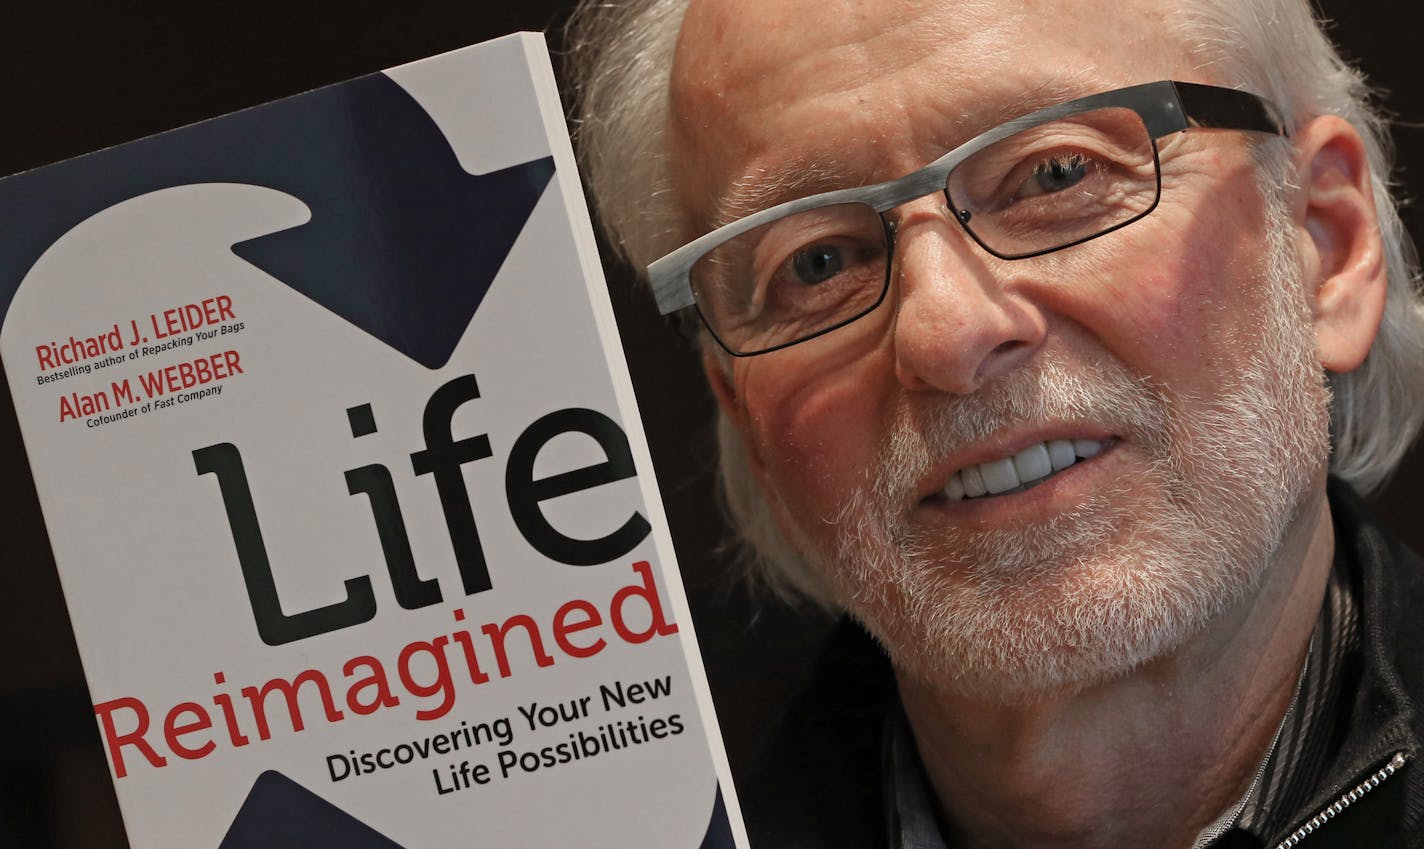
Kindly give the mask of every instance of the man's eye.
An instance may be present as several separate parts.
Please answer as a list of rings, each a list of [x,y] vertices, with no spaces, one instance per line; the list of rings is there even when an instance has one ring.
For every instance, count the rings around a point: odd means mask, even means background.
[[[1034,168],[1030,180],[1025,183],[1020,192],[1020,197],[1028,197],[1059,192],[1072,187],[1086,177],[1090,164],[1088,158],[1078,153],[1056,155],[1038,163]]]
[[[790,259],[790,268],[799,282],[810,285],[816,285],[832,278],[843,271],[845,263],[841,249],[830,244],[817,244],[799,251]]]

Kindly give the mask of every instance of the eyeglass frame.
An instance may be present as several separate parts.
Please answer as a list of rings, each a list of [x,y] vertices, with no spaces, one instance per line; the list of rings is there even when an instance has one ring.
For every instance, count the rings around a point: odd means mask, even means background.
[[[1161,170],[1157,141],[1165,136],[1195,128],[1250,131],[1289,136],[1279,109],[1267,99],[1246,91],[1205,84],[1163,80],[1101,92],[1042,108],[1005,122],[967,140],[921,168],[891,181],[815,194],[784,202],[720,226],[647,265],[647,275],[661,316],[694,307],[714,340],[729,354],[736,357],[755,356],[789,347],[836,330],[876,310],[888,293],[895,230],[884,214],[906,203],[937,192],[947,192],[949,176],[953,169],[977,152],[1012,135],[1046,123],[1105,108],[1125,108],[1135,112],[1145,126],[1152,145],[1156,187],[1153,203],[1141,212],[1103,230],[1059,246],[1019,254],[1005,255],[986,245],[959,215],[951,215],[976,244],[992,255],[1005,260],[1024,259],[1059,251],[1106,235],[1144,218],[1156,208],[1161,198]],[[692,268],[708,254],[748,231],[800,212],[846,203],[865,204],[880,216],[886,227],[887,271],[880,295],[863,310],[832,325],[789,342],[747,352],[734,351],[724,343],[698,306],[691,279]]]

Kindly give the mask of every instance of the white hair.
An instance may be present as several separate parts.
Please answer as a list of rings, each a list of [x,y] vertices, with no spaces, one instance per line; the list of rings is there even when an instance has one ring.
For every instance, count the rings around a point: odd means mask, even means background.
[[[1364,76],[1341,59],[1306,0],[1184,0],[1175,24],[1186,50],[1218,82],[1255,92],[1277,103],[1291,128],[1320,115],[1336,115],[1353,124],[1363,139],[1373,180],[1376,210],[1387,263],[1388,295],[1380,332],[1364,364],[1352,373],[1331,375],[1331,471],[1365,493],[1377,488],[1396,467],[1424,421],[1424,395],[1417,383],[1424,370],[1424,312],[1418,293],[1418,258],[1398,215],[1390,184],[1393,152],[1382,115],[1372,104]],[[566,31],[567,63],[576,102],[573,116],[585,181],[608,240],[638,270],[686,240],[690,222],[674,191],[669,145],[669,80],[679,28],[690,0],[582,0]],[[781,534],[749,469],[740,433],[723,416],[718,426],[724,501],[757,567],[754,572],[774,590],[830,602],[814,573]],[[1289,141],[1260,144],[1261,184],[1268,198],[1291,190]]]
[[[565,73],[575,96],[573,124],[579,159],[586,188],[608,241],[641,273],[653,260],[677,247],[683,239],[685,212],[679,204],[673,184],[668,139],[670,130],[669,85],[677,37],[689,0],[628,0],[624,2],[579,1],[566,29]]]

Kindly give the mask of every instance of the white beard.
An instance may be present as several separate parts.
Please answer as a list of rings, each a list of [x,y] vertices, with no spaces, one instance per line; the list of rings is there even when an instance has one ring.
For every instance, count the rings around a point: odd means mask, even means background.
[[[1067,363],[1043,356],[969,397],[940,399],[934,407],[906,410],[887,440],[878,469],[832,522],[838,526],[834,551],[820,551],[804,528],[792,529],[793,542],[813,556],[838,600],[886,647],[899,673],[974,698],[1014,704],[1050,692],[1073,692],[1124,674],[1147,661],[1170,653],[1258,587],[1303,497],[1328,458],[1328,391],[1315,356],[1313,333],[1297,288],[1294,254],[1279,246],[1262,281],[1265,313],[1257,340],[1243,342],[1251,353],[1215,399],[1175,398],[1164,388],[1149,386],[1115,362]],[[947,526],[910,527],[914,483],[953,448],[1020,422],[1076,420],[1112,424],[1125,449],[1146,457],[1145,470],[1117,491],[1099,491],[1072,511],[996,532],[966,532]]]

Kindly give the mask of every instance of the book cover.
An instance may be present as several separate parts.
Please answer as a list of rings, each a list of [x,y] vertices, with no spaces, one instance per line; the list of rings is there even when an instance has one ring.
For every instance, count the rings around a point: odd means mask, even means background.
[[[0,213],[10,225],[0,245],[0,345],[131,843],[146,847],[731,846],[742,829],[542,42],[523,34],[438,56],[0,181]]]

